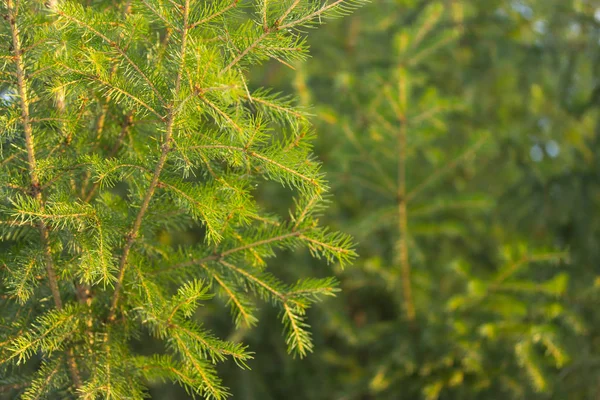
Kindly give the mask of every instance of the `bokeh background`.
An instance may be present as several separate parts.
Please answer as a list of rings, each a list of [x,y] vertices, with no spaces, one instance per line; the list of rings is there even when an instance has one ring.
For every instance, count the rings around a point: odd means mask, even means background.
[[[250,81],[296,95],[303,106],[310,107],[316,127],[315,152],[323,162],[331,188],[330,206],[321,217],[331,226],[354,235],[360,259],[345,270],[312,261],[305,253],[283,254],[272,265],[290,280],[308,275],[336,275],[343,292],[312,310],[311,319],[316,353],[301,361],[287,356],[275,313],[267,308],[256,331],[229,333],[248,343],[257,352],[251,371],[239,371],[233,366],[224,372],[236,399],[600,399],[599,280],[600,165],[599,161],[600,41],[600,2],[589,0],[450,0],[444,1],[377,0],[347,17],[310,32],[312,58],[291,68],[275,62],[257,71]],[[284,209],[283,192],[274,187],[261,192],[262,202]],[[399,197],[399,164],[405,165],[405,199]],[[399,258],[403,240],[407,250],[407,261]],[[406,226],[398,206],[406,202]],[[407,302],[405,280],[409,276],[411,296]]]

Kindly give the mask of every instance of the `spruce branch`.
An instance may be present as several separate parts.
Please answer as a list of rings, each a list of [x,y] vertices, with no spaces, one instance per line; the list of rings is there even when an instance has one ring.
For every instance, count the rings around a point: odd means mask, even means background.
[[[164,121],[165,117],[162,115],[145,101],[127,90],[118,86],[110,81],[110,78],[105,78],[101,76],[89,74],[84,71],[73,68],[68,65],[58,62],[59,66],[65,70],[73,73],[92,82],[96,82],[109,89],[110,92],[106,96],[110,98],[124,96],[130,99],[147,111],[155,115],[159,120]]]
[[[37,372],[31,383],[23,393],[21,398],[25,400],[39,400],[48,394],[49,388],[55,379],[59,378],[61,368],[61,364],[65,361],[59,356],[54,362],[44,362],[41,368]]]
[[[172,147],[172,137],[176,115],[174,111],[175,103],[179,96],[184,65],[182,61],[179,68],[175,82],[175,88],[172,103],[169,108],[169,114],[166,126],[166,133],[163,142],[161,155],[155,168],[153,176],[135,220],[128,236],[119,265],[119,273],[111,303],[109,315],[109,320],[114,321],[119,298],[125,275],[129,253],[136,239],[144,217],[148,208],[150,202],[158,185],[160,175],[165,164],[169,153]],[[190,0],[185,0],[183,12],[183,25],[180,54],[183,58],[186,51],[187,37],[189,28],[188,19],[189,14]]]
[[[226,398],[229,394],[226,389],[222,386],[221,381],[216,374],[214,367],[208,361],[204,360],[198,352],[193,348],[194,344],[178,330],[173,330],[171,342],[176,351],[180,354],[189,366],[188,369],[192,378],[195,382],[194,388],[199,389],[199,394],[204,395],[208,399],[220,400]]]
[[[295,8],[297,7],[301,0],[294,0],[293,2],[284,12],[278,19],[276,25],[279,26],[282,24],[282,23]]]
[[[312,12],[296,20],[290,22],[286,24],[280,25],[289,14],[297,5],[298,1],[295,1],[286,12],[279,22],[278,29],[282,30],[304,26],[316,18],[332,18],[341,16],[347,14],[368,2],[368,0],[337,0],[330,3],[327,2]]]
[[[164,99],[153,83],[137,64],[130,58],[125,49],[124,49],[116,42],[112,40],[102,33],[79,18],[75,15],[71,15],[62,10],[55,10],[57,14],[65,19],[90,32],[102,40],[119,54],[140,76],[159,100],[164,107],[166,104]],[[80,10],[71,10],[76,12]]]
[[[214,145],[202,145],[193,147],[190,149],[220,149],[243,153],[255,159],[260,161],[268,166],[274,167],[299,179],[313,190],[318,191],[322,186],[320,180],[311,177],[295,169],[291,168],[276,160],[266,155],[250,150],[246,148],[221,144],[216,144]],[[284,180],[280,178],[281,181],[285,182]]]
[[[200,266],[207,272],[210,277],[216,281],[228,298],[228,302],[230,302],[235,324],[238,328],[242,323],[247,327],[254,326],[257,322],[257,318],[253,315],[254,309],[248,301],[243,298],[238,288],[234,287],[233,282],[229,282],[223,277],[213,268],[209,267],[206,263],[201,263]]]
[[[189,29],[193,29],[201,25],[205,24],[218,17],[224,14],[238,5],[239,1],[240,0],[232,0],[229,5],[228,5],[220,10],[206,17],[191,24]]]
[[[18,91],[20,100],[23,130],[24,130],[28,162],[28,167],[33,195],[42,210],[44,206],[44,203],[40,189],[40,183],[38,178],[32,126],[30,119],[28,89],[24,64],[22,56],[21,42],[19,34],[19,29],[17,21],[17,5],[15,5],[14,0],[7,0],[7,7],[10,29],[12,37],[12,46],[16,70]],[[47,227],[43,221],[38,221],[38,227],[40,234],[40,240],[45,261],[47,276],[56,309],[60,311],[63,309],[62,301],[49,243],[49,236]],[[71,375],[72,381],[76,388],[81,387],[81,378],[71,349],[67,349],[67,361]]]
[[[247,250],[262,246],[269,245],[273,243],[285,241],[285,240],[302,235],[302,231],[294,231],[292,232],[286,233],[265,239],[227,250],[220,253],[213,254],[199,259],[194,259],[187,261],[156,271],[155,274],[168,272],[177,269],[189,267],[195,265],[201,265],[210,261],[219,261],[231,255]]]
[[[260,44],[261,41],[267,37],[271,33],[271,29],[269,29],[264,32],[257,38],[248,46],[243,50],[226,66],[221,70],[221,73],[224,73],[228,71],[247,55],[249,53]]]

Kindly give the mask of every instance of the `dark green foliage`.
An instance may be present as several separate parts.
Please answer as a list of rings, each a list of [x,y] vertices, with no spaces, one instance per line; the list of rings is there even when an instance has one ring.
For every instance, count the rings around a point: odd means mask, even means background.
[[[28,398],[141,398],[148,395],[148,384],[169,380],[206,399],[224,399],[230,393],[216,371],[216,364],[229,360],[246,369],[254,353],[236,340],[221,340],[197,319],[199,307],[210,304],[215,295],[228,305],[235,325],[247,329],[257,324],[257,298],[270,302],[279,310],[289,352],[302,357],[314,349],[305,312],[314,302],[337,292],[335,279],[304,278],[288,285],[267,270],[267,261],[283,249],[307,248],[312,255],[343,266],[355,257],[349,237],[321,226],[318,220],[327,186],[318,162],[312,157],[310,123],[293,99],[266,89],[249,90],[247,68],[272,58],[286,65],[306,57],[308,48],[302,30],[348,13],[366,1],[257,1],[138,0],[123,2],[30,1],[9,0],[2,2],[1,49],[1,131],[2,159],[0,216],[2,248],[0,381],[9,394]],[[255,201],[255,191],[266,181],[272,181],[292,191],[294,199],[288,218],[271,213]],[[134,343],[151,340],[161,343],[140,353]],[[181,244],[175,241],[192,233],[202,239]]]

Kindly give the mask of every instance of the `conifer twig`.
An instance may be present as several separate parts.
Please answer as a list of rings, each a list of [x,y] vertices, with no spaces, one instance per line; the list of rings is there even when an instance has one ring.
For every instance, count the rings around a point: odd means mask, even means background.
[[[298,5],[301,0],[295,0],[286,10],[280,17],[277,21],[277,24],[275,25],[280,25],[295,8]]]
[[[281,25],[283,21],[296,7],[299,4],[300,0],[295,0],[290,6],[277,20],[273,25],[269,27],[266,22],[266,16],[263,16],[263,33],[258,37],[240,53],[225,67],[221,71],[221,73],[227,72],[249,53],[254,49],[268,36],[272,33],[292,28],[302,24],[312,19],[320,16],[330,10],[342,4],[345,0],[337,0],[330,4],[325,4],[315,11],[297,20]],[[262,11],[266,14],[266,9]],[[265,8],[267,5],[265,1]]]
[[[148,77],[142,70],[129,56],[124,48],[123,48],[117,43],[85,22],[78,19],[59,10],[57,14],[66,19],[84,28],[101,39],[117,51],[126,61],[139,75],[144,80],[148,86],[160,101],[163,106],[165,101],[159,91]]]
[[[466,309],[473,309],[481,304],[486,300],[487,300],[492,293],[500,288],[506,280],[510,279],[521,267],[530,263],[537,262],[551,261],[565,259],[569,254],[565,252],[550,252],[552,253],[538,254],[525,254],[515,261],[514,261],[503,271],[494,278],[483,294],[482,294],[473,302],[467,305]]]
[[[30,119],[29,105],[25,72],[18,26],[16,18],[17,13],[15,5],[12,0],[7,0],[8,16],[12,39],[12,46],[14,54],[14,59],[16,67],[17,85],[21,107],[21,114],[23,121],[23,128],[24,132],[32,194],[43,210],[44,204],[37,172],[36,158],[33,135],[33,131]],[[58,283],[51,252],[50,246],[48,241],[49,237],[48,229],[43,220],[39,220],[38,226],[48,280],[56,309],[62,310],[63,306]],[[67,362],[72,381],[77,390],[81,387],[81,380],[76,362],[73,354],[72,349],[67,349]]]
[[[121,290],[123,285],[128,258],[131,249],[138,235],[142,222],[158,184],[160,175],[166,162],[167,158],[172,146],[172,137],[176,115],[175,112],[175,104],[179,95],[184,67],[183,59],[180,64],[176,79],[172,102],[169,108],[169,113],[166,125],[166,131],[164,140],[162,146],[162,151],[154,172],[153,176],[135,220],[127,238],[119,264],[119,273],[117,282],[111,302],[109,314],[109,320],[114,322]],[[187,35],[189,28],[188,16],[189,17],[190,0],[186,0],[183,10],[183,23],[181,47],[180,51],[181,57],[185,56],[187,40]]]
[[[239,2],[239,0],[233,0],[230,4],[221,10],[209,16],[190,25],[189,29],[192,29],[202,24],[206,23],[219,16],[223,14],[233,8],[236,7]]]
[[[273,30],[269,28],[263,32],[255,41],[248,46],[230,62],[227,66],[222,69],[221,73],[227,72],[229,70],[234,66],[251,51],[258,46],[260,42],[266,38]]]
[[[266,31],[268,30],[268,21],[267,17],[268,11],[268,0],[263,0],[262,13],[262,18],[263,30]]]
[[[117,139],[110,152],[106,158],[109,159],[116,155],[121,145],[123,140],[128,133],[133,122],[132,113],[128,113],[121,127],[121,131]],[[100,181],[96,181],[92,186],[86,196],[85,194],[84,202],[88,203],[92,198],[98,189],[100,185]],[[87,178],[86,181],[87,184]]]
[[[261,240],[241,246],[219,253],[210,255],[199,259],[195,259],[181,263],[173,265],[164,269],[154,272],[154,274],[162,273],[176,269],[202,264],[211,261],[218,261],[228,256],[242,251],[251,249],[259,246],[281,241],[289,238],[301,236],[303,232],[300,229],[299,231],[295,231],[270,238]]]
[[[189,149],[210,148],[217,148],[240,152],[244,153],[253,158],[266,162],[279,168],[317,187],[319,186],[318,181],[280,163],[275,160],[243,147],[234,146],[217,144],[218,145],[205,145],[193,146]]]
[[[343,2],[347,0],[337,0],[329,4],[326,4],[317,10],[295,21],[293,21],[284,25],[279,26],[279,29],[288,29],[301,24],[323,14],[327,11],[336,7],[343,3]],[[297,0],[294,5],[293,3],[293,7],[290,7],[290,13],[299,1]]]
[[[63,69],[74,73],[93,81],[95,81],[129,98],[156,116],[162,121],[165,121],[165,117],[152,107],[144,101],[137,96],[113,84],[109,81],[102,78],[96,75],[89,74],[83,71],[75,69],[66,65],[62,63],[56,63]]]

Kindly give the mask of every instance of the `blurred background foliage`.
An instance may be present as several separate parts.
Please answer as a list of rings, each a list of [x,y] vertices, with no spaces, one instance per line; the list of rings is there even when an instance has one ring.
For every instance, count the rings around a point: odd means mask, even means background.
[[[267,309],[257,330],[236,333],[257,352],[250,371],[225,370],[236,399],[593,399],[600,394],[599,269],[600,190],[599,135],[600,2],[589,0],[450,0],[444,1],[376,0],[348,17],[310,34],[312,59],[291,68],[275,62],[255,74],[254,81],[297,95],[301,104],[310,108],[316,128],[315,152],[322,159],[332,190],[325,223],[352,234],[358,242],[359,261],[344,270],[315,264],[304,254],[283,254],[276,266],[291,279],[309,275],[337,275],[343,292],[311,311],[316,353],[301,361],[287,357],[278,331],[271,328],[277,317]],[[261,192],[262,201],[276,208],[283,195],[275,188]]]

